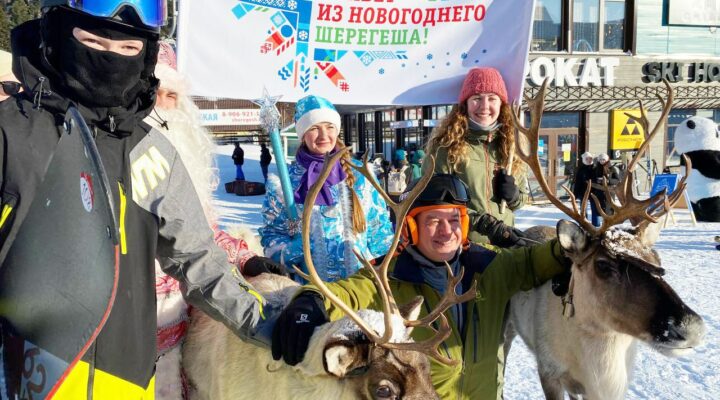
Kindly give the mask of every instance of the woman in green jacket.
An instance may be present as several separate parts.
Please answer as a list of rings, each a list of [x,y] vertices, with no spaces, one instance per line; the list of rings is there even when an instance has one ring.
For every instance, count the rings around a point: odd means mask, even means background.
[[[439,346],[441,354],[453,360],[461,361],[455,366],[450,366],[431,359],[431,377],[436,390],[442,399],[500,399],[502,395],[503,375],[498,361],[504,358],[502,351],[502,325],[505,305],[511,296],[521,290],[528,290],[567,270],[559,244],[555,239],[537,246],[506,249],[467,242],[469,219],[467,213],[468,194],[465,185],[458,179],[449,174],[435,175],[413,205],[405,221],[406,233],[411,244],[392,258],[389,275],[392,293],[398,304],[407,303],[419,295],[426,299],[421,318],[437,305],[444,292],[447,282],[446,261],[457,275],[462,266],[466,271],[459,290],[465,292],[477,281],[477,295],[472,301],[451,307],[445,313],[452,327],[452,335]],[[286,308],[277,321],[273,334],[273,356],[294,365],[302,359],[315,326],[343,317],[343,312],[327,300],[312,286],[307,286]],[[382,302],[371,274],[365,269],[351,277],[327,285],[344,303],[357,310],[366,308],[382,310]],[[417,328],[412,331],[414,341],[424,341],[434,333],[427,329]]]
[[[479,243],[490,243],[507,248],[515,244],[515,237],[505,238],[495,236],[482,227],[487,222],[478,220],[485,213],[510,226],[514,225],[514,211],[522,207],[528,200],[527,179],[523,165],[517,156],[513,159],[512,176],[506,173],[511,153],[515,151],[515,130],[505,84],[501,75],[495,68],[473,68],[467,74],[456,104],[450,113],[432,134],[426,146],[426,154],[436,155],[435,172],[453,174],[461,179],[469,188],[470,198],[469,207],[472,221],[470,240]],[[507,203],[507,210],[500,214],[500,205],[503,200]]]

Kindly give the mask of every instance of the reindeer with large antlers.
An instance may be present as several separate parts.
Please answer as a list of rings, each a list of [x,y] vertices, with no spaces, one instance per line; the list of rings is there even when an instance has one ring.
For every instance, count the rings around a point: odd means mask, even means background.
[[[605,194],[612,211],[606,213],[599,207],[598,199],[587,190],[578,209],[573,193],[565,187],[570,197],[569,205],[559,200],[547,186],[538,158],[538,131],[544,106],[546,81],[535,98],[526,98],[531,115],[530,128],[520,128],[518,154],[530,167],[543,191],[551,202],[577,223],[561,220],[557,226],[557,235],[566,255],[573,263],[569,285],[565,294],[559,297],[553,293],[549,284],[529,292],[516,295],[511,302],[511,324],[536,356],[542,389],[547,399],[563,399],[566,391],[572,398],[595,399],[622,399],[628,388],[638,339],[666,356],[678,356],[701,344],[705,329],[702,319],[685,304],[662,277],[665,272],[657,253],[652,247],[659,234],[658,220],[679,200],[691,167],[687,161],[685,177],[669,197],[664,191],[644,200],[635,198],[632,189],[631,174],[671,109],[673,96],[672,88],[666,81],[667,101],[658,95],[663,110],[659,121],[651,130],[646,111],[641,101],[641,123],[646,134],[645,141],[628,166],[626,174],[616,189],[617,202],[613,200],[610,189],[605,185]],[[594,201],[602,214],[603,222],[600,227],[592,226],[583,213],[588,201]],[[512,340],[512,335],[508,335],[506,349]],[[527,233],[538,234],[537,229]]]
[[[308,274],[304,276],[318,288],[333,307],[343,311],[347,316],[317,327],[311,339],[304,360],[293,368],[272,358],[269,351],[241,341],[228,329],[199,312],[195,312],[184,348],[184,366],[191,384],[193,398],[206,399],[360,399],[438,399],[430,379],[429,356],[441,363],[458,364],[439,352],[438,347],[453,332],[444,313],[448,309],[475,297],[475,286],[459,296],[455,288],[462,279],[462,270],[456,278],[450,270],[445,294],[434,309],[422,318],[417,317],[424,312],[422,298],[414,297],[403,306],[397,306],[388,277],[389,258],[378,267],[373,266],[359,254],[368,281],[381,300],[376,311],[365,309],[356,312],[357,305],[335,295],[320,278],[314,266],[310,250],[311,209],[333,164],[350,149],[346,148],[325,161],[320,177],[310,189],[306,198],[302,223],[302,237]],[[299,287],[292,280],[276,275],[263,274],[248,281],[268,300],[269,307],[285,307],[297,294]],[[404,202],[389,204],[402,217],[431,177],[427,175]],[[414,328],[427,329],[423,340],[413,341],[410,335]],[[395,251],[400,241],[400,230],[394,236],[391,252]],[[376,185],[364,162],[364,167],[357,169]]]

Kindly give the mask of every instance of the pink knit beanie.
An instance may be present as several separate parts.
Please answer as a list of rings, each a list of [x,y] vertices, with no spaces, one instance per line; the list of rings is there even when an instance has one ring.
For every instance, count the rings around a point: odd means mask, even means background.
[[[489,67],[484,67],[480,68],[472,68],[467,74],[463,83],[458,99],[459,104],[465,103],[468,98],[479,93],[493,93],[499,96],[503,103],[507,103],[508,99],[506,87],[501,74],[495,68]]]

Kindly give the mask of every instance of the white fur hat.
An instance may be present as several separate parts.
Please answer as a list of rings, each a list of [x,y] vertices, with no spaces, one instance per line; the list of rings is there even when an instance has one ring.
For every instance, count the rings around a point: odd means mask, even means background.
[[[602,163],[607,162],[611,159],[610,158],[607,153],[602,153],[597,156],[598,161]]]
[[[296,105],[295,120],[295,126],[299,141],[302,142],[304,134],[314,125],[323,122],[333,123],[338,130],[341,125],[341,118],[332,103],[328,100],[319,96],[309,95],[299,100]]]

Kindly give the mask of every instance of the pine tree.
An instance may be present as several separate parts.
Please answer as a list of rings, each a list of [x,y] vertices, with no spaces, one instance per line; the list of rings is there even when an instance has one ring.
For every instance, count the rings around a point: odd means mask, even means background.
[[[13,0],[10,6],[10,12],[11,26],[14,27],[19,25],[29,20],[36,18],[36,14],[37,12],[33,9],[39,7],[36,3],[34,7],[29,5],[26,0]]]
[[[40,0],[29,0],[27,1],[30,14],[30,19],[33,19],[40,18],[41,14],[40,4]]]
[[[3,9],[1,14],[0,12],[0,49],[7,51],[10,51],[10,35],[11,25],[6,12]]]

